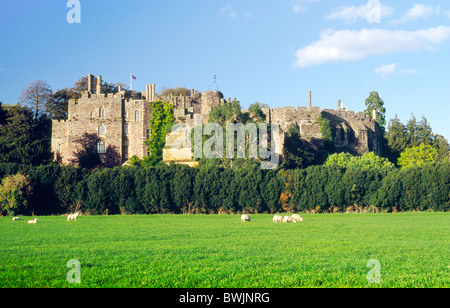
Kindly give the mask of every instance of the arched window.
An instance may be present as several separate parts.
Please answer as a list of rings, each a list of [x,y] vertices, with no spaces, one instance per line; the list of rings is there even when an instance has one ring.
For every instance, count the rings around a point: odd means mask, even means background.
[[[104,136],[106,133],[106,129],[104,125],[102,123],[98,128],[98,135],[100,136]]]
[[[140,120],[140,114],[139,110],[136,110],[135,113],[135,122],[139,122]]]
[[[105,142],[103,141],[98,141],[97,146],[97,153],[100,154],[104,154],[106,153],[106,149]]]
[[[105,110],[102,106],[99,110],[99,118],[104,118],[105,116]]]

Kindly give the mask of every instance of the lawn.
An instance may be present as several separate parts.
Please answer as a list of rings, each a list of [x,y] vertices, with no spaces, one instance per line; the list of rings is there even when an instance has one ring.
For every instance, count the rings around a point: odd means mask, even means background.
[[[308,287],[449,287],[449,257],[450,253],[449,228],[450,213],[397,213],[393,214],[342,214],[302,215],[305,221],[294,224],[272,223],[272,215],[252,215],[252,222],[242,223],[238,215],[176,215],[80,216],[77,221],[66,222],[66,217],[39,217],[39,224],[27,224],[28,216],[19,221],[12,221],[10,217],[0,217],[0,287],[146,287],[223,288],[264,287],[283,288]],[[81,283],[68,284],[66,277],[70,269],[66,265],[70,259],[77,259],[81,265]],[[379,260],[381,277],[380,283],[368,283],[367,275],[372,268],[366,265],[372,259]]]

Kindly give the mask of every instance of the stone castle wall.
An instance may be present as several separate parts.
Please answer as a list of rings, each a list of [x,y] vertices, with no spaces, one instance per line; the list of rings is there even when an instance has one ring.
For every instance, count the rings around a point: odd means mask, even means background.
[[[76,157],[77,151],[81,151],[85,145],[79,142],[87,134],[96,138],[95,142],[103,141],[107,150],[107,154],[100,154],[101,159],[104,164],[109,166],[120,165],[135,155],[140,158],[146,157],[148,148],[144,143],[150,134],[149,127],[151,116],[151,110],[149,102],[160,99],[173,105],[175,122],[180,124],[179,129],[167,136],[164,157],[164,161],[180,161],[187,162],[192,161],[192,154],[189,130],[199,123],[207,124],[212,108],[222,103],[232,101],[232,98],[224,99],[222,93],[217,91],[197,92],[192,89],[190,95],[184,96],[172,96],[160,97],[155,94],[155,84],[147,85],[145,92],[120,91],[116,94],[100,92],[101,76],[97,76],[97,91],[93,90],[92,82],[89,82],[88,91],[83,92],[82,97],[77,100],[70,100],[68,108],[68,119],[64,121],[53,121],[52,134],[52,150],[60,155],[64,164],[70,164]],[[356,113],[342,108],[339,100],[337,110],[312,107],[311,94],[309,91],[308,107],[294,107],[262,108],[268,124],[279,124],[283,134],[287,132],[291,125],[298,126],[302,139],[320,141],[322,140],[321,128],[316,119],[321,115],[330,121],[334,135],[334,142],[337,149],[360,155],[370,151],[381,154],[381,143],[380,130],[375,121],[360,112]],[[101,124],[106,132],[102,135],[98,135]],[[282,155],[282,143],[277,152]],[[92,81],[93,76],[89,75],[88,81]],[[178,143],[178,147],[174,147],[174,143]],[[280,138],[281,144],[285,138]]]

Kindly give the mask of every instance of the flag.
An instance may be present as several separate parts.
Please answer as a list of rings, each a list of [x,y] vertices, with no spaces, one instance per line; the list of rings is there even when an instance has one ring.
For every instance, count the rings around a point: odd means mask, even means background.
[[[131,76],[133,80],[136,80],[136,77],[132,75]]]

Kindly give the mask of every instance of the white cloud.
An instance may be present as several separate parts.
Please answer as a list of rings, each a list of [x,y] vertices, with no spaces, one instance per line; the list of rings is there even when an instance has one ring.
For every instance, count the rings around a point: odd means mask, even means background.
[[[435,6],[437,7],[423,5],[419,4],[415,4],[412,8],[407,11],[400,19],[393,20],[391,24],[397,25],[395,24],[400,24],[416,20],[421,18],[425,18],[440,14],[440,6]]]
[[[334,11],[326,15],[325,18],[327,20],[342,20],[348,22],[354,22],[359,19],[367,19],[368,15],[373,8],[368,5],[364,5],[360,6],[338,7]],[[380,12],[381,16],[379,17],[384,17],[391,16],[395,9],[391,7],[381,6]]]
[[[305,12],[309,6],[307,3],[319,2],[321,0],[294,0],[296,1],[291,1],[291,5],[294,12],[297,14]]]
[[[322,32],[320,40],[300,49],[296,53],[296,60],[293,66],[294,68],[311,66],[329,62],[361,60],[370,55],[380,55],[419,50],[433,50],[435,46],[449,39],[450,39],[450,27],[440,26],[439,27],[415,31],[370,29],[364,29],[360,31],[346,30],[335,31],[331,29]]]
[[[388,77],[386,76],[397,74],[395,75],[415,74],[419,72],[417,70],[412,68],[408,69],[399,68],[399,67],[398,63],[393,63],[388,65],[383,65],[379,67],[374,70],[375,73],[382,76],[383,77]]]
[[[236,18],[237,16],[237,12],[230,6],[225,7],[221,8],[221,13],[224,15],[232,18]]]
[[[398,64],[397,63],[393,63],[389,65],[384,65],[379,67],[375,69],[375,73],[379,74],[383,76],[386,76],[394,73]]]

